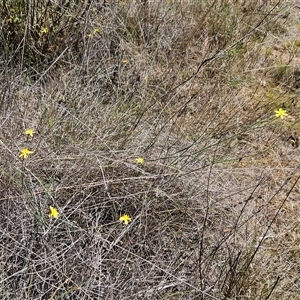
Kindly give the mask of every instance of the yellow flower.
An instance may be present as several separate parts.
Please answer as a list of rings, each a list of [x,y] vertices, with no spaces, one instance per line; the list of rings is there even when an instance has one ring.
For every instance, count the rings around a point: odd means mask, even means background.
[[[24,133],[27,135],[29,135],[30,137],[34,137],[32,136],[36,133],[35,132],[33,129],[29,128],[27,129],[26,129]]]
[[[19,156],[21,158],[22,158],[26,159],[28,155],[32,154],[35,152],[33,151],[32,151],[27,148],[23,148],[21,151],[21,152]]]
[[[124,59],[121,61],[125,64],[129,63],[130,62],[126,59]]]
[[[287,111],[281,108],[277,109],[279,110],[275,110],[276,117],[278,117],[282,119],[287,116],[288,116],[288,113],[286,112]]]
[[[144,159],[142,157],[138,157],[137,159],[136,157],[136,163],[139,164],[143,164],[144,163]]]
[[[58,218],[59,216],[59,212],[57,208],[50,206],[49,207],[50,211],[49,216],[51,218]]]
[[[47,34],[48,32],[48,28],[46,27],[42,27],[41,32],[42,33]]]
[[[87,37],[91,38],[93,35],[94,34],[89,33],[88,35],[87,33]]]
[[[124,223],[126,225],[130,224],[128,223],[132,221],[131,217],[127,214],[122,215],[119,219],[119,221]]]
[[[96,27],[95,29],[94,27],[93,33],[95,34],[101,31],[100,30],[100,29]]]

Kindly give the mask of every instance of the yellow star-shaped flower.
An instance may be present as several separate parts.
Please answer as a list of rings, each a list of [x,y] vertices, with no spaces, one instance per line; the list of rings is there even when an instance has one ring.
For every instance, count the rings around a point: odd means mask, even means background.
[[[136,157],[136,163],[139,164],[143,164],[144,163],[144,159],[142,157],[138,157],[137,159]]]
[[[119,221],[124,223],[126,225],[130,224],[128,223],[132,221],[131,217],[127,214],[122,215],[119,219]]]
[[[21,152],[19,156],[21,158],[22,158],[26,159],[28,155],[32,154],[35,152],[33,151],[32,151],[27,148],[23,148],[21,151]]]
[[[281,108],[277,109],[279,110],[275,110],[276,117],[283,119],[284,117],[288,116],[288,113],[286,112],[287,111]]]
[[[32,136],[36,133],[35,132],[33,129],[29,128],[27,129],[26,129],[24,133],[29,136],[32,137],[34,137]]]
[[[58,218],[59,216],[59,212],[57,208],[50,206],[49,207],[50,211],[49,216],[51,218]]]
[[[49,30],[48,29],[47,27],[42,27],[41,32],[42,33],[47,34]]]

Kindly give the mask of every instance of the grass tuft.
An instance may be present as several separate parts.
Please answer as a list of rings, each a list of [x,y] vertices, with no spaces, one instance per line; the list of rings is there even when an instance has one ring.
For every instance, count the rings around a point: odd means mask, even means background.
[[[0,299],[218,299],[295,299],[299,296],[298,281],[299,187],[299,85],[299,29],[298,6],[292,1],[124,1],[8,1],[0,4],[0,73],[1,148],[0,173],[1,258]]]

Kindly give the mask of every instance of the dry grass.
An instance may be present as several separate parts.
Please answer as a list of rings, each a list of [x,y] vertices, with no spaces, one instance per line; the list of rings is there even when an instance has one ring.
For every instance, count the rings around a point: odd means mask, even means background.
[[[1,77],[0,81],[1,129],[1,240],[1,299],[243,299],[299,299],[299,236],[299,116],[299,8],[291,1],[116,1],[10,1],[1,2]],[[276,119],[274,111],[280,107],[286,109],[289,115],[286,119]],[[20,150],[25,147],[35,152],[26,159],[19,159]],[[49,205],[59,208],[59,219],[49,218]],[[132,222],[126,226],[117,220],[125,213],[132,217]],[[37,133],[31,138],[24,134],[25,128],[33,128]],[[144,164],[136,164],[136,157],[144,157]]]

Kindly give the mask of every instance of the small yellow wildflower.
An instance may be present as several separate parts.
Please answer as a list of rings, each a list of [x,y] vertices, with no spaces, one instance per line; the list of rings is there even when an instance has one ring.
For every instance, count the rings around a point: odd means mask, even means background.
[[[50,206],[49,207],[50,211],[49,216],[51,218],[58,218],[59,216],[59,212],[57,208]]]
[[[283,119],[284,117],[288,116],[288,113],[286,112],[287,111],[281,108],[277,109],[279,110],[275,110],[276,117]]]
[[[142,157],[138,157],[137,159],[136,157],[136,163],[139,164],[143,164],[144,163],[144,159]]]
[[[21,158],[22,158],[26,159],[28,155],[32,154],[35,152],[33,151],[32,151],[27,148],[23,148],[21,151],[21,152],[19,156]]]
[[[48,28],[46,27],[42,27],[41,32],[42,33],[47,34],[48,32]]]
[[[129,63],[130,62],[126,59],[124,59],[121,61],[125,64]]]
[[[87,35],[88,38],[92,38],[93,34],[90,33],[88,34]]]
[[[29,135],[27,136],[34,137],[32,136],[36,133],[35,132],[33,129],[29,128],[25,130],[24,134]]]
[[[95,34],[101,31],[100,30],[100,29],[96,27],[95,29],[94,27],[93,33]]]
[[[128,223],[132,221],[131,217],[127,214],[122,215],[119,219],[119,221],[124,223],[126,225],[130,224]]]

